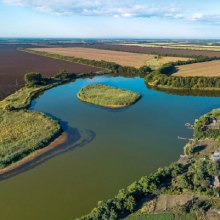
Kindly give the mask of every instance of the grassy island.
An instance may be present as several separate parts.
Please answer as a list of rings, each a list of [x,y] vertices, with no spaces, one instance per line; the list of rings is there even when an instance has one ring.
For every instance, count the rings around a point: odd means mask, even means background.
[[[77,95],[78,98],[83,101],[86,102],[97,105],[110,108],[120,108],[128,106],[135,103],[142,96],[138,93],[123,89],[113,87],[101,84],[93,84],[95,85],[90,85],[85,87],[81,89]]]

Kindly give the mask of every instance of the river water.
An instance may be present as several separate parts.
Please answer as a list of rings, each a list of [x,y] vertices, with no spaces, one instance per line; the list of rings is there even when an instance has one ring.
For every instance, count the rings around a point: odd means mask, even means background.
[[[177,136],[192,138],[192,130],[186,129],[184,125],[187,122],[193,123],[195,119],[214,108],[220,107],[220,99],[215,97],[188,96],[167,94],[147,88],[143,79],[105,76],[99,76],[92,79],[79,79],[74,82],[54,88],[49,90],[33,101],[31,109],[44,112],[60,120],[64,128],[70,137],[65,145],[58,153],[54,153],[46,159],[41,161],[37,166],[27,168],[22,172],[7,179],[0,181],[0,219],[9,220],[67,220],[74,219],[89,212],[99,201],[113,197],[119,189],[125,187],[142,176],[154,171],[159,167],[167,165],[178,159],[186,142],[177,139]],[[135,104],[129,107],[117,110],[108,109],[84,103],[77,99],[76,94],[82,87],[96,83],[101,83],[131,90],[142,94],[142,98]]]

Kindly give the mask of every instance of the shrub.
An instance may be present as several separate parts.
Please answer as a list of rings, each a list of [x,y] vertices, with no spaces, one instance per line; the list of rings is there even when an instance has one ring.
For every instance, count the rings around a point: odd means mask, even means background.
[[[174,64],[170,63],[166,64],[165,64],[159,69],[160,73],[167,75],[170,75],[176,71],[176,68]]]
[[[35,86],[42,85],[42,75],[40,73],[34,72],[28,72],[30,73],[26,73],[24,77],[25,83],[25,84],[27,87],[31,87]]]
[[[59,72],[55,75],[55,77],[53,78],[62,80],[69,79],[73,79],[77,76],[73,73],[70,73],[65,70],[63,70]]]

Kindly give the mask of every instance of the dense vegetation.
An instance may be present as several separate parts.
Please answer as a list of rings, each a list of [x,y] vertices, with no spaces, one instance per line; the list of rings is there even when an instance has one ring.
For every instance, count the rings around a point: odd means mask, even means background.
[[[162,193],[177,194],[181,194],[188,191],[192,191],[195,193],[200,193],[206,195],[217,195],[218,191],[216,189],[209,187],[212,183],[212,175],[219,174],[219,167],[215,167],[212,162],[198,160],[192,163],[185,166],[175,163],[167,167],[158,169],[155,173],[148,176],[142,177],[140,180],[133,183],[125,189],[120,190],[118,194],[112,199],[110,199],[104,202],[99,202],[97,208],[93,209],[90,214],[79,219],[85,220],[106,219],[120,219],[125,217],[132,213],[133,213],[141,207],[142,203],[147,196],[152,195],[156,196]],[[181,211],[177,214],[186,214],[191,212],[193,207],[191,203],[191,207],[182,207]],[[201,203],[196,210],[203,209],[205,204]]]
[[[196,219],[196,216],[205,216],[207,211],[212,208],[220,208],[220,201],[216,198],[220,192],[218,188],[213,187],[213,176],[220,176],[220,164],[208,159],[200,159],[194,156],[194,149],[189,141],[189,143],[185,148],[185,154],[190,156],[190,160],[184,164],[174,163],[167,167],[160,168],[154,173],[148,176],[143,177],[139,180],[133,183],[125,189],[120,190],[118,194],[115,197],[104,202],[99,202],[96,208],[92,210],[90,214],[79,218],[83,220],[108,219],[121,219],[133,213],[133,215],[127,219],[144,219],[145,215],[139,217],[137,216],[142,215],[139,210],[142,206],[146,198],[150,196],[157,197],[162,194],[177,195],[184,195],[184,193],[192,193],[197,196],[195,197],[184,205],[180,206],[177,204],[173,210],[168,211],[172,213],[165,215],[161,213],[160,218],[163,219],[187,219],[183,216],[188,216],[189,218]],[[195,130],[194,132],[195,140],[202,138],[213,138],[212,133],[205,132],[199,128],[210,123],[210,117],[215,117],[220,120],[220,110],[215,110],[210,113],[200,118],[195,124]],[[218,138],[220,134],[219,128],[215,133],[214,138]],[[146,219],[148,219],[148,215],[146,215]],[[150,215],[154,219],[154,215]]]
[[[220,77],[184,77],[168,76],[159,72],[155,72],[150,74],[149,74],[145,77],[146,83],[152,86],[164,88],[187,89],[193,89],[197,90],[204,89],[220,89]]]
[[[25,83],[26,86],[29,87],[44,85],[46,84],[47,80],[44,78],[43,78],[41,74],[36,72],[28,72],[30,73],[26,73],[24,77]]]
[[[177,164],[172,164],[171,166],[163,168],[158,169],[155,173],[148,176],[142,177],[140,180],[133,183],[125,189],[120,190],[118,194],[112,199],[110,199],[104,202],[99,202],[97,208],[93,209],[90,214],[81,218],[83,220],[87,220],[104,219],[102,220],[119,219],[125,217],[131,213],[138,209],[141,204],[141,200],[147,195],[154,194],[156,195],[165,190],[165,188],[169,186],[171,182],[172,178],[176,177],[183,172],[184,168]]]
[[[206,62],[214,60],[219,60],[220,58],[218,57],[209,57],[203,56],[199,56],[194,59],[190,59],[185,61],[177,61],[172,63],[176,66],[190,64],[197,63]]]
[[[39,73],[27,73],[25,76],[26,87],[19,90],[15,93],[9,96],[0,102],[0,168],[3,168],[23,158],[28,155],[32,152],[45,146],[52,140],[60,134],[62,130],[60,124],[56,121],[42,113],[35,112],[26,110],[30,104],[33,98],[45,90],[74,79],[76,75],[70,74],[65,71],[60,71],[55,77],[51,78],[45,78]]]
[[[0,168],[6,167],[12,163],[17,161],[21,159],[32,152],[40,148],[44,147],[53,139],[60,134],[61,130],[59,123],[53,120],[45,115],[41,113],[23,110],[18,111],[3,112],[0,116],[1,120],[0,121],[0,156]]]
[[[208,129],[208,124],[209,126],[212,122],[212,118],[214,118],[219,121],[220,121],[220,109],[216,109],[212,111],[211,112],[204,115],[195,123],[194,128],[194,135],[195,139],[200,140],[198,139],[211,138],[217,139],[219,135],[220,130],[218,129]]]
[[[77,97],[81,100],[89,103],[106,107],[115,108],[125,107],[134,103],[140,98],[140,94],[127,90],[117,88],[101,84],[94,84],[85,87],[81,89],[77,95]]]

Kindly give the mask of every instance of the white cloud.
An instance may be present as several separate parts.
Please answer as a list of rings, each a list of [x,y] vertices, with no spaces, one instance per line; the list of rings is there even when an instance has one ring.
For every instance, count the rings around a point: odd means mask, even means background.
[[[204,18],[204,14],[202,13],[197,13],[199,12],[195,13],[191,16],[191,20],[195,21],[198,20],[202,20],[200,19]]]
[[[93,0],[95,1],[87,0],[44,0],[0,0],[0,1],[11,5],[23,7],[30,7],[37,11],[47,13],[62,14],[66,15],[73,14],[77,15],[94,16],[102,16],[125,17],[150,17],[159,16],[161,17],[169,15],[170,16],[175,16],[177,9],[172,7],[162,7],[145,4],[135,4],[139,1],[131,0],[122,1],[114,0]]]
[[[211,23],[215,24],[220,22],[220,15],[212,14],[206,14],[206,12],[197,12],[185,7],[181,7],[176,4],[171,3],[166,5],[164,4],[150,4],[144,1],[132,0],[121,1],[119,0],[0,0],[0,2],[20,7],[29,7],[36,11],[43,13],[59,15],[72,15],[95,16],[106,16],[118,18],[122,17],[125,18],[138,17],[149,18],[153,17],[162,18],[179,19],[197,22]]]

